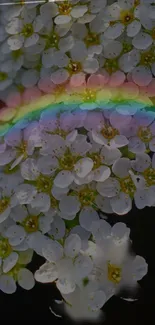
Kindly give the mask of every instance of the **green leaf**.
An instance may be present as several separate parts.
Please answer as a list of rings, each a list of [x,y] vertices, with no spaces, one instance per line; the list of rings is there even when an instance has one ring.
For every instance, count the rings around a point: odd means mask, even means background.
[[[77,216],[72,220],[65,220],[65,224],[67,229],[69,230],[78,225],[79,225],[79,214],[77,214]]]
[[[124,146],[124,147],[118,149],[121,151],[123,157],[129,158],[130,159],[134,159],[136,155],[130,151],[128,150],[128,146]]]

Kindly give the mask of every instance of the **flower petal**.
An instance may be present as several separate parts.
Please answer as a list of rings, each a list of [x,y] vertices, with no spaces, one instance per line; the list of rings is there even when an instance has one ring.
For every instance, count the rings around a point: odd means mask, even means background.
[[[121,178],[123,178],[129,175],[129,170],[131,167],[131,163],[129,158],[121,158],[114,162],[114,163],[112,167],[112,170],[115,175]]]
[[[120,183],[114,178],[111,177],[109,178],[105,181],[96,185],[98,186],[96,188],[99,193],[104,197],[113,197],[117,195],[118,195],[118,194],[120,190]]]
[[[56,215],[55,217],[54,215],[54,220],[51,225],[51,228],[49,232],[49,235],[56,240],[61,239],[64,237],[65,233],[65,223],[64,221],[60,216]]]
[[[80,237],[76,234],[71,234],[66,238],[64,246],[64,251],[65,255],[70,257],[72,258],[76,256],[80,251],[81,247],[81,241]]]
[[[40,174],[38,170],[36,160],[31,158],[29,158],[25,160],[21,165],[21,173],[23,178],[27,180],[36,180],[36,179],[39,175]]]
[[[91,231],[92,227],[92,223],[99,220],[99,217],[97,213],[93,208],[89,207],[86,207],[82,209],[79,215],[79,222],[81,226],[82,227],[86,230]]]
[[[147,273],[148,271],[148,265],[145,260],[142,256],[137,255],[134,260],[132,264],[132,272],[134,280],[138,281],[142,279]]]
[[[3,264],[3,272],[6,273],[10,271],[16,264],[18,260],[19,256],[16,252],[12,252],[8,257],[4,259]]]
[[[82,158],[75,164],[74,169],[76,173],[76,174],[79,178],[83,178],[87,176],[92,169],[94,164],[92,159],[90,158]]]
[[[73,280],[65,278],[60,278],[62,279],[58,279],[56,282],[56,285],[58,289],[60,292],[60,293],[64,294],[68,294],[74,291],[76,287],[76,286]]]
[[[111,234],[114,238],[114,239],[116,242],[117,244],[117,242],[121,243],[124,238],[127,239],[128,239],[130,234],[130,230],[124,223],[120,222],[117,223],[112,227]]]
[[[19,270],[18,275],[18,284],[23,288],[26,290],[30,290],[34,287],[35,283],[34,276],[33,278],[33,273],[27,269],[25,268],[21,268],[23,269]]]
[[[131,162],[131,165],[133,169],[139,172],[143,172],[146,169],[151,165],[151,159],[149,155],[145,153],[139,153],[136,155],[136,159]]]
[[[120,195],[115,197],[111,199],[111,205],[114,213],[118,214],[119,215],[123,215],[128,213],[132,208],[132,202],[131,198],[124,193],[121,192]]]
[[[121,153],[119,149],[115,148],[113,148],[105,146],[106,147],[102,147],[101,151],[101,155],[103,158],[103,163],[107,164],[108,165],[112,165],[117,159],[121,158]]]
[[[65,188],[69,186],[73,182],[74,178],[73,174],[70,171],[64,170],[60,172],[59,172],[55,178],[54,181],[54,185],[61,188]]]
[[[7,149],[7,150],[0,154],[0,166],[3,166],[10,163],[16,156],[16,151],[11,149]]]
[[[32,208],[36,208],[40,210],[39,211],[43,212],[47,212],[50,208],[50,198],[48,194],[44,193],[38,193],[35,197],[30,203]]]
[[[7,230],[5,236],[9,239],[9,243],[14,246],[19,245],[26,237],[26,233],[23,227],[18,225],[14,225],[10,226]]]
[[[8,275],[1,275],[0,278],[0,290],[4,292],[4,293],[11,294],[15,292],[16,290],[16,284],[14,279],[12,279],[14,278]]]
[[[18,186],[15,189],[15,196],[16,196],[19,203],[20,204],[30,204],[33,199],[35,196],[37,192],[37,191],[34,186],[27,184],[22,184]]]
[[[140,50],[144,50],[148,48],[152,43],[152,39],[150,35],[146,33],[142,32],[139,33],[133,38],[132,43],[134,47]]]
[[[64,215],[73,216],[71,215],[76,215],[77,213],[80,209],[80,203],[77,197],[71,196],[65,196],[60,200],[59,207],[62,214],[64,213]]]
[[[93,268],[93,263],[90,257],[82,255],[81,255],[77,257],[74,262],[75,276],[76,282],[77,282],[83,278],[89,275],[91,272]]]
[[[46,262],[46,263],[41,266],[35,273],[34,276],[36,280],[37,281],[43,283],[48,283],[52,282],[56,280],[58,276],[56,265],[53,263]]]
[[[47,243],[46,247],[43,247],[42,251],[44,258],[50,262],[55,262],[62,258],[63,254],[63,248],[59,243],[59,242],[51,240],[50,239],[50,243]]]

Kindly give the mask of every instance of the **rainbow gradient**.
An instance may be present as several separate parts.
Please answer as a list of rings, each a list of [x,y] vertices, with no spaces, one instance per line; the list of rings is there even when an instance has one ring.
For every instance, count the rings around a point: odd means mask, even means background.
[[[87,85],[80,87],[72,88],[65,85],[56,86],[51,92],[47,94],[40,92],[40,96],[33,97],[29,99],[29,103],[22,103],[19,105],[15,105],[16,98],[16,94],[12,95],[12,107],[5,107],[0,110],[0,137],[6,134],[10,128],[14,126],[24,128],[30,121],[38,119],[42,111],[48,109],[54,113],[64,111],[82,110],[92,110],[103,111],[120,106],[120,114],[125,115],[134,115],[134,113],[137,109],[148,112],[155,112],[155,91],[152,92],[150,97],[146,88],[140,89],[136,84],[136,93],[132,83],[130,82],[126,83],[118,87],[109,87],[108,85],[87,87]],[[98,92],[100,92],[100,103],[96,100]],[[96,107],[93,108],[92,104],[96,103]],[[86,103],[86,108],[80,108],[85,105]],[[33,93],[33,88],[31,92]]]

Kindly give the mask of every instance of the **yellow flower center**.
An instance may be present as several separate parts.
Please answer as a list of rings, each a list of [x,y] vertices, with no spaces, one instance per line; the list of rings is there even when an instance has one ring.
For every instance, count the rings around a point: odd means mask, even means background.
[[[71,170],[73,169],[76,162],[78,161],[79,157],[77,156],[72,155],[72,151],[71,153],[70,149],[67,149],[63,156],[63,158],[62,156],[59,160],[59,165],[61,169],[66,170]]]
[[[105,138],[109,140],[113,139],[115,136],[119,134],[117,129],[114,128],[110,126],[104,126],[101,130],[100,132],[104,137]]]
[[[28,157],[27,152],[27,141],[22,141],[19,147],[16,147],[18,157],[19,156],[24,155],[24,159],[26,159]]]
[[[10,199],[9,197],[3,197],[0,201],[0,215],[2,213],[6,210],[9,205]]]
[[[0,72],[0,82],[5,81],[7,79],[8,75],[8,74],[4,72]]]
[[[95,33],[89,32],[85,38],[84,40],[86,44],[87,47],[95,45],[100,45],[100,40],[99,35]]]
[[[48,134],[59,135],[65,139],[68,134],[69,133],[64,130],[58,127],[53,131],[47,131]]]
[[[155,40],[155,28],[153,28],[151,32],[151,37],[152,35],[153,40]]]
[[[80,72],[81,70],[82,72],[82,66],[80,62],[74,62],[71,60],[67,68],[68,72],[71,74],[75,74]]]
[[[120,280],[121,282],[121,277],[122,269],[116,265],[112,264],[108,262],[108,280],[114,283],[115,284],[119,284]]]
[[[146,180],[148,185],[151,186],[151,185],[155,185],[155,169],[151,168],[147,168],[143,173],[143,175],[145,179]]]
[[[134,3],[134,7],[136,7],[140,4],[140,0],[135,0]]]
[[[33,27],[33,25],[31,24],[25,24],[22,30],[22,33],[26,38],[32,36],[34,32]]]
[[[153,62],[154,64],[155,60],[155,51],[152,47],[150,50],[145,52],[141,53],[140,65],[142,65],[150,67]]]
[[[104,67],[106,71],[110,74],[114,73],[114,72],[118,71],[119,67],[118,63],[118,59],[106,59],[105,64],[104,62]]]
[[[50,198],[51,206],[53,209],[57,209],[59,206],[59,202],[60,201],[56,200],[56,198],[51,195]]]
[[[67,82],[66,82],[61,85],[57,85],[54,89],[54,93],[56,98],[58,98],[59,101],[60,99],[60,95],[61,97],[64,93],[65,95],[66,89]]]
[[[27,217],[26,217],[22,224],[24,228],[27,231],[25,232],[32,233],[38,231],[39,227],[38,218],[38,216],[29,216]]]
[[[36,187],[39,193],[40,192],[47,193],[47,194],[51,194],[52,184],[53,186],[53,180],[52,178],[41,174],[37,179],[35,183],[36,183]]]
[[[134,15],[133,11],[129,10],[129,11],[127,10],[125,10],[121,12],[120,19],[123,24],[126,25],[130,24],[134,19]]]
[[[96,91],[90,89],[86,89],[84,92],[83,97],[83,101],[86,102],[94,102],[96,99]]]
[[[12,163],[13,162],[10,163],[6,165],[5,166],[3,170],[3,173],[6,174],[12,174],[18,171],[19,169],[19,165],[18,165],[11,169]]]
[[[151,131],[149,127],[139,127],[137,134],[137,135],[142,141],[146,143],[150,141],[152,139],[152,135]]]
[[[60,14],[62,15],[66,15],[70,14],[71,11],[73,7],[69,1],[64,1],[60,3],[58,3],[58,9]]]
[[[87,155],[88,157],[92,159],[94,163],[93,170],[97,169],[98,168],[102,165],[102,162],[101,157],[99,153],[91,153]]]
[[[94,190],[89,188],[89,187],[86,186],[85,188],[78,192],[78,194],[79,200],[82,206],[92,206],[94,203],[95,199],[97,195],[97,191]]]
[[[23,85],[21,84],[17,84],[17,86],[16,86],[20,93],[22,94],[23,93],[25,89]]]
[[[12,51],[11,53],[14,60],[17,60],[23,53],[22,49],[18,49],[20,50]]]
[[[54,32],[52,32],[52,34],[48,37],[47,38],[45,49],[49,49],[49,48],[53,47],[57,49],[58,49],[58,46],[60,38],[58,34]]]
[[[133,197],[136,190],[136,188],[130,176],[128,177],[126,177],[120,180],[120,184],[122,192],[126,193],[127,194],[131,197]]]
[[[129,52],[133,49],[133,45],[125,42],[123,42],[122,46],[123,44],[123,50],[122,51],[124,54]]]
[[[12,248],[8,241],[8,239],[4,238],[0,238],[0,256],[1,258],[5,258],[9,256],[12,251]]]
[[[20,271],[21,267],[21,265],[17,263],[7,274],[8,275],[9,275],[14,278],[15,281],[19,280],[18,279],[18,272]]]

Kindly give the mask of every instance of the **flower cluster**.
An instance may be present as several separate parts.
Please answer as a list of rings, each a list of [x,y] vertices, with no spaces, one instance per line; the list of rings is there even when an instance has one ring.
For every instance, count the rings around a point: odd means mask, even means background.
[[[155,114],[153,110],[155,91],[155,1],[151,0],[67,0],[63,1],[47,1],[43,4],[22,4],[0,7],[0,98],[6,105],[0,112],[0,290],[8,294],[15,293],[18,284],[28,291],[34,286],[35,280],[44,283],[53,281],[63,297],[63,307],[72,319],[98,319],[101,314],[100,310],[109,299],[123,288],[130,286],[134,288],[147,272],[147,264],[143,257],[130,255],[130,229],[122,222],[112,226],[104,220],[112,214],[125,216],[134,206],[139,209],[155,206]],[[31,262],[34,252],[45,258],[45,262],[34,274],[25,267]]]
[[[86,110],[72,109],[68,111],[55,110],[50,107],[42,111],[35,121],[18,123],[14,124],[1,138],[0,145],[0,250],[1,264],[0,289],[8,294],[16,291],[16,282],[27,290],[32,288],[35,282],[32,273],[24,267],[32,260],[33,251],[42,256],[47,260],[35,274],[35,280],[42,282],[55,282],[62,295],[65,302],[65,309],[71,317],[99,317],[100,309],[111,296],[117,293],[119,289],[128,284],[135,285],[147,272],[147,265],[144,259],[138,256],[134,257],[129,254],[129,230],[124,223],[117,223],[112,227],[104,220],[105,216],[114,213],[120,215],[126,215],[132,208],[133,201],[138,209],[155,205],[155,153],[150,159],[149,152],[155,152],[154,142],[155,136],[154,128],[155,122],[155,113],[139,109],[132,115],[121,115],[114,107],[107,111],[97,110],[90,111]],[[79,316],[76,303],[80,294],[84,298],[81,302],[83,312]]]

